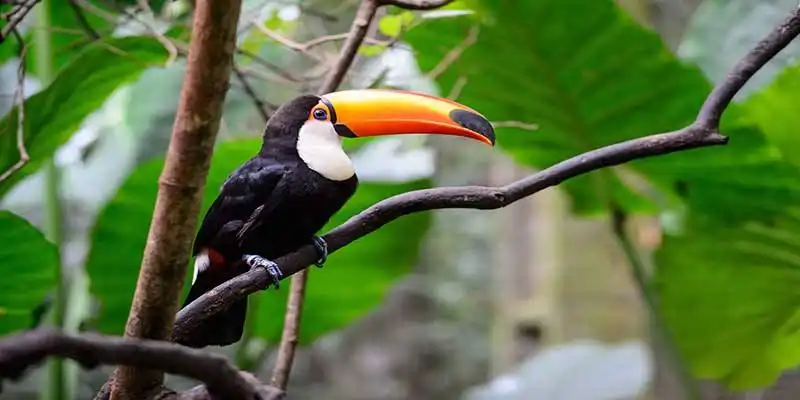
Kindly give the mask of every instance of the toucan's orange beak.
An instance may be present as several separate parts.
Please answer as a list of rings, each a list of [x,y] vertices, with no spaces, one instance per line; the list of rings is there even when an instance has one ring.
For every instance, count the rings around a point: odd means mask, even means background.
[[[400,90],[365,89],[363,90],[344,90],[323,95],[322,98],[331,110],[331,120],[340,136],[349,137],[362,137],[399,134],[437,134],[459,136],[477,140],[493,146],[495,142],[495,135],[491,123],[476,111],[456,102],[422,93]]]

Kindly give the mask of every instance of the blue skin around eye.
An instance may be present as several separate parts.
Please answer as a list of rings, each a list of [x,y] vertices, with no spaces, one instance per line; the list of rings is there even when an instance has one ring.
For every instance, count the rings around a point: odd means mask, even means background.
[[[318,109],[314,111],[314,118],[318,120],[324,120],[327,118],[327,114],[324,110]]]

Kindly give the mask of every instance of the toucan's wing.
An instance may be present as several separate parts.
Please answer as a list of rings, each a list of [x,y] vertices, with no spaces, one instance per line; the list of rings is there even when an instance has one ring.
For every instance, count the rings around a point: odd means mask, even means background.
[[[284,177],[286,172],[284,166],[272,163],[260,158],[256,158],[249,161],[230,175],[222,186],[219,194],[208,210],[199,229],[194,242],[193,255],[197,255],[203,248],[211,248],[223,252],[231,246],[237,246],[242,229],[257,215],[263,212],[264,207],[280,188],[286,184]]]

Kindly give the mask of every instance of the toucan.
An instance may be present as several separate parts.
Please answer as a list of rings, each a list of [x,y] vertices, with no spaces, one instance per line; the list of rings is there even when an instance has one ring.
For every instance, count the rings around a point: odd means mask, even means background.
[[[342,147],[342,138],[353,138],[405,134],[433,134],[459,136],[494,146],[495,136],[492,124],[475,110],[451,100],[413,91],[383,89],[340,90],[323,95],[301,95],[283,104],[268,121],[263,132],[262,146],[256,155],[245,162],[228,176],[207,212],[195,237],[192,254],[195,259],[192,285],[183,306],[187,305],[216,286],[252,268],[266,268],[276,287],[284,274],[272,260],[308,244],[314,244],[320,256],[317,266],[322,266],[327,258],[327,243],[316,234],[356,191],[358,181],[353,164]],[[190,337],[182,339],[181,343],[190,347],[225,346],[240,341],[243,331],[247,306],[246,297],[206,320]]]

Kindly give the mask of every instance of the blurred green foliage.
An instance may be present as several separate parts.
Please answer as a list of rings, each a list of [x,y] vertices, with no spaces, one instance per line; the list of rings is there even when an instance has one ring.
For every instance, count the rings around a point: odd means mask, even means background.
[[[69,140],[87,116],[98,109],[118,87],[135,79],[146,69],[166,60],[167,52],[154,38],[133,36],[108,40],[103,44],[97,43],[80,52],[80,58],[66,66],[45,89],[27,98],[24,103],[24,140],[31,160],[22,169],[0,184],[0,195],[8,191],[14,184],[35,171],[62,145]],[[16,105],[0,122],[0,170],[4,171],[19,160],[17,146],[18,114]]]
[[[800,276],[791,247],[800,244],[792,209],[800,200],[800,173],[791,162],[797,151],[793,106],[800,72],[795,68],[786,70],[775,83],[744,103],[730,107],[724,117],[722,131],[731,138],[726,147],[700,149],[637,161],[572,179],[561,185],[569,193],[575,213],[606,213],[609,205],[621,207],[628,213],[683,212],[688,219],[657,253],[657,276],[653,283],[661,297],[661,309],[683,355],[699,377],[719,379],[738,389],[767,386],[784,370],[800,364],[800,337],[796,333],[794,315],[800,304],[793,286]],[[571,0],[559,2],[485,2],[485,14],[475,44],[463,46],[477,19],[466,17],[431,20],[413,29],[405,38],[412,44],[423,72],[433,70],[453,47],[464,46],[463,54],[435,80],[445,95],[462,79],[466,82],[457,99],[481,111],[492,121],[515,120],[539,125],[535,133],[516,128],[498,129],[498,144],[519,162],[540,169],[587,150],[652,133],[676,130],[691,123],[711,87],[701,70],[672,55],[654,32],[641,28],[611,1]]]
[[[800,300],[795,289],[800,278],[800,215],[795,207],[800,199],[795,107],[800,69],[791,65],[765,88],[751,88],[755,94],[734,104],[725,114],[722,131],[731,137],[729,145],[647,159],[577,177],[563,184],[575,211],[583,215],[607,214],[610,204],[628,213],[679,214],[682,222],[671,228],[655,255],[656,275],[651,283],[659,295],[660,309],[684,357],[698,377],[720,379],[736,389],[769,385],[782,371],[800,364],[800,339],[796,332]],[[690,123],[710,89],[709,72],[671,53],[655,32],[641,27],[611,0],[497,1],[456,1],[443,10],[413,13],[392,8],[377,24],[380,33],[391,38],[399,36],[411,46],[422,71],[436,70],[455,47],[463,51],[434,81],[444,95],[459,87],[457,100],[479,110],[493,121],[519,121],[538,125],[538,129],[497,128],[498,146],[522,164],[540,169],[590,149],[652,133],[678,129]],[[154,37],[136,36],[108,38],[113,25],[105,18],[90,14],[86,21],[105,38],[99,41],[87,38],[87,29],[66,2],[51,1],[52,55],[57,79],[25,101],[25,140],[32,162],[0,185],[0,196],[41,167],[111,95],[146,71],[158,72],[168,53]],[[428,213],[405,216],[332,255],[325,268],[311,272],[300,340],[304,344],[355,321],[379,304],[391,286],[411,270],[430,222]],[[163,154],[137,166],[99,213],[93,227],[85,269],[91,281],[90,290],[101,306],[89,325],[107,333],[122,333],[138,273],[163,162]],[[0,263],[7,266],[0,288],[0,334],[30,327],[30,312],[55,285],[58,250],[36,229],[18,216],[2,211]],[[208,207],[228,173],[258,150],[259,137],[232,139],[222,134],[210,168],[202,210]],[[252,295],[255,310],[248,325],[250,335],[272,344],[279,339],[287,289]],[[427,178],[408,182],[363,182],[355,196],[324,230],[328,230],[376,202],[395,194],[431,186]],[[15,108],[0,120],[0,171],[17,162]],[[287,58],[257,29],[242,30],[240,47],[256,54],[267,54],[269,63]],[[256,23],[290,38],[304,25],[271,9]],[[694,58],[705,69],[714,53],[701,21],[693,21],[702,34],[689,35],[692,46],[706,50],[708,58]],[[130,98],[126,126],[150,126],[144,115],[158,107],[137,107]],[[294,87],[265,86],[271,93],[290,94],[309,89],[285,77]],[[120,19],[119,4],[134,5],[134,0],[93,4]],[[386,53],[386,45],[363,46],[362,53],[372,60]],[[172,20],[168,36],[187,38],[181,17]],[[152,83],[134,95],[156,103],[160,98]],[[15,46],[0,46],[0,63],[15,57]],[[238,65],[252,68],[265,65],[244,56]],[[159,14],[168,3],[150,2]],[[352,142],[347,151],[361,151],[360,143]],[[27,30],[28,45],[36,46]],[[475,43],[464,43],[473,34]]]

